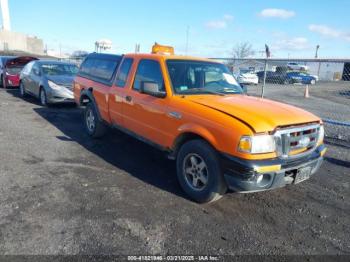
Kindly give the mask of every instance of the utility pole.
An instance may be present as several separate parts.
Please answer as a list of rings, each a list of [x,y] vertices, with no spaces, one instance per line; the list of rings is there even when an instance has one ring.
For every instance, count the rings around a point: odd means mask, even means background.
[[[320,46],[321,45],[318,45],[316,46],[315,59],[318,59],[318,53]]]
[[[320,46],[321,45],[318,45],[316,46],[315,59],[318,59],[318,53]],[[320,77],[321,62],[319,62],[317,74],[318,77]]]
[[[263,84],[262,89],[261,98],[264,98],[265,91],[266,79],[268,63],[268,60],[271,56],[271,54],[269,46],[266,44],[265,44],[266,60],[265,59],[264,71]]]

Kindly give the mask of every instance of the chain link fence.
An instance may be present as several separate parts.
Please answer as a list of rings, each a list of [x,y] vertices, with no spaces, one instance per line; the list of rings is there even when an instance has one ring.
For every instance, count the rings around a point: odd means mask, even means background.
[[[314,59],[302,60],[262,59],[240,59],[230,60],[218,59],[228,64],[236,78],[238,82],[245,86],[249,95],[256,96],[279,101],[303,108],[321,117],[325,123],[327,139],[334,139],[343,141],[349,145],[350,143],[350,60],[343,60],[339,59],[329,60]]]

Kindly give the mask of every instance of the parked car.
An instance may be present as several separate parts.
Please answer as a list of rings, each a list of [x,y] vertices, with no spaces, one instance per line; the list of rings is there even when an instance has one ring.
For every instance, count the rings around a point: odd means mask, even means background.
[[[281,84],[287,85],[288,84],[298,83],[305,84],[309,84],[313,85],[316,84],[317,80],[315,77],[310,75],[306,73],[296,72],[279,71],[277,72],[271,71],[267,71],[266,74],[266,83]],[[259,80],[259,82],[263,82],[264,75],[264,71],[261,71],[257,73]]]
[[[22,71],[20,77],[20,93],[23,98],[28,94],[40,99],[41,104],[44,106],[54,103],[63,103],[67,102],[71,103],[74,102],[74,98],[72,90],[72,84],[74,77],[78,71],[78,67],[73,64],[63,62],[39,60],[37,61],[33,61],[27,64]]]
[[[2,88],[3,82],[4,68],[7,61],[7,60],[15,58],[15,56],[0,56],[0,85]]]
[[[288,64],[287,62],[287,67],[291,70],[306,71],[309,69],[308,66],[300,64],[293,62],[289,62]]]
[[[289,84],[291,83],[291,79],[289,79],[286,71],[277,71],[279,72],[273,71],[267,71],[266,74],[266,83],[281,84]],[[259,82],[262,83],[264,78],[264,71],[261,71],[257,73],[258,79],[259,77]]]
[[[109,56],[98,54],[89,55],[82,64],[79,72],[74,81],[74,95],[76,103],[84,107],[84,124],[87,134],[94,138],[104,136],[107,126],[117,128],[167,153],[170,159],[176,160],[177,177],[182,188],[192,199],[201,203],[218,200],[229,189],[239,192],[253,192],[273,189],[292,184],[297,184],[308,179],[320,168],[326,149],[323,142],[324,130],[321,119],[306,111],[289,105],[245,95],[233,76],[224,64],[210,60],[191,57],[177,56],[173,54],[173,48],[156,45],[150,54],[129,54],[121,56]]]
[[[286,74],[287,79],[291,80],[290,81],[290,83],[294,83],[309,84],[313,85],[316,84],[317,80],[316,77],[310,75],[306,73],[296,72],[290,72]]]
[[[240,72],[238,76],[237,75],[237,80],[240,84],[247,85],[254,84],[252,85],[257,85],[259,83],[259,79],[257,75],[253,72],[249,70],[240,70]]]
[[[3,64],[2,69],[2,73],[1,78],[2,86],[3,88],[12,87],[17,87],[19,86],[20,78],[20,73],[24,67],[25,65],[34,60],[38,60],[37,58],[28,56],[24,56],[20,57],[13,57],[6,59]]]

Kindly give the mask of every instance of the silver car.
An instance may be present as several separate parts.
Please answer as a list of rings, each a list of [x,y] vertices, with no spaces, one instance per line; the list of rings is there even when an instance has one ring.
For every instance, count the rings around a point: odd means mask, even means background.
[[[74,103],[73,89],[72,84],[74,78],[78,71],[78,67],[76,65],[68,63],[56,61],[39,60],[37,61],[33,61],[25,66],[20,75],[20,95],[23,97],[30,95],[40,99],[41,104],[44,106],[55,103]]]

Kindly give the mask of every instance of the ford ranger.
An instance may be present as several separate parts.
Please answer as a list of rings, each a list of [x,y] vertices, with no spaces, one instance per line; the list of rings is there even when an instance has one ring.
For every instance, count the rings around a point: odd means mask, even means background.
[[[293,106],[265,99],[246,95],[226,66],[213,60],[174,55],[173,47],[154,45],[151,54],[128,54],[121,56],[94,53],[88,56],[81,66],[80,71],[74,81],[74,95],[77,103],[85,107],[84,116],[84,123],[87,133],[94,138],[102,136],[108,127],[117,128],[166,152],[171,159],[176,160],[177,175],[180,185],[190,198],[200,203],[214,201],[220,198],[228,189],[243,193],[269,190],[299,183],[310,178],[320,168],[326,149],[323,142],[324,136],[324,127],[320,118],[308,112]]]

